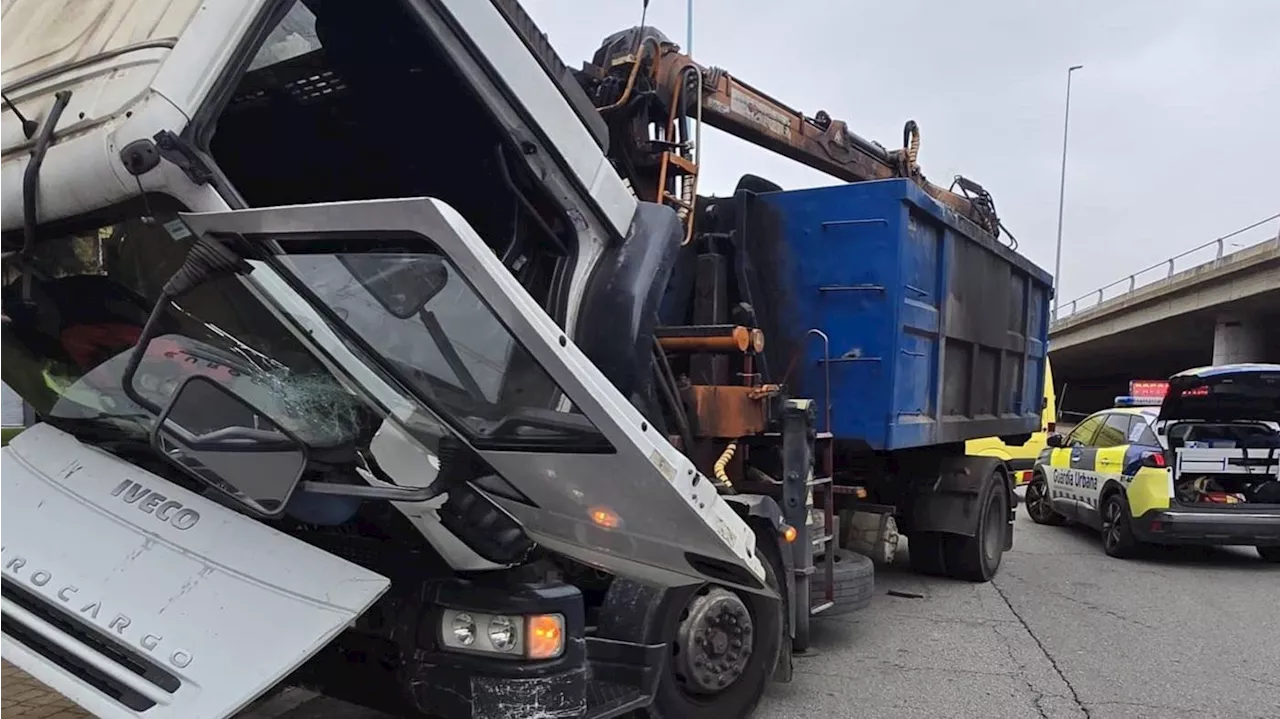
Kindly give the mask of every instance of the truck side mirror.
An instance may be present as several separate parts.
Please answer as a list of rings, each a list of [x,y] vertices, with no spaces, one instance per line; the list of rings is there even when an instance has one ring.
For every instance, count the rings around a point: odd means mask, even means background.
[[[1053,433],[1048,436],[1046,440],[1047,446],[1051,448],[1061,448],[1066,446],[1066,441],[1064,436],[1058,433]]]
[[[299,481],[308,462],[305,445],[224,386],[205,376],[193,375],[180,386],[159,417],[151,438],[153,448],[187,473],[221,491],[262,517],[280,516]]]

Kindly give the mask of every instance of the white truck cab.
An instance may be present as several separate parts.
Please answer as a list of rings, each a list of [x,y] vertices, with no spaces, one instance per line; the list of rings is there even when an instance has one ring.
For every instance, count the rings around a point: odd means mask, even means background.
[[[587,634],[581,590],[565,578],[601,573],[660,589],[715,584],[775,602],[776,583],[756,552],[756,536],[686,457],[645,421],[624,390],[626,366],[602,367],[577,341],[608,334],[599,311],[583,319],[619,248],[630,240],[679,242],[682,229],[671,209],[637,202],[603,154],[598,118],[517,4],[503,0],[407,0],[403,2],[16,0],[3,7],[4,376],[43,420],[4,448],[3,655],[101,717],[227,717],[293,672],[329,691],[358,691],[340,657],[377,656],[361,666],[394,678],[388,705],[452,716],[609,716],[647,702],[654,694],[654,646]],[[604,676],[620,691],[588,692]]]

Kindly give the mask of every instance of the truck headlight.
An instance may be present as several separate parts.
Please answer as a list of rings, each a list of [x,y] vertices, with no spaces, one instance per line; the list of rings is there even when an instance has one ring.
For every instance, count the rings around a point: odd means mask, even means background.
[[[469,614],[463,613],[458,613],[454,615],[451,624],[451,632],[453,640],[460,646],[466,647],[474,644],[476,637],[476,625],[473,619]]]
[[[441,615],[440,633],[444,649],[465,653],[479,654],[516,659],[546,660],[562,656],[565,645],[565,620],[562,614],[506,615],[450,609],[445,609]]]
[[[509,652],[516,648],[519,634],[515,623],[508,616],[497,615],[489,623],[488,632],[490,643],[496,651]]]

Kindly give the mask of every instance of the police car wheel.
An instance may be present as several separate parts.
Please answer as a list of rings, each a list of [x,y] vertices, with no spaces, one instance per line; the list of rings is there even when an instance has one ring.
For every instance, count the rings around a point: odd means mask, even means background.
[[[1260,557],[1265,561],[1273,563],[1280,563],[1280,546],[1258,546],[1256,549]]]
[[[1028,516],[1037,524],[1055,526],[1060,526],[1066,523],[1066,518],[1054,509],[1044,475],[1037,470],[1025,491],[1025,503]]]
[[[1120,492],[1108,496],[1103,503],[1101,515],[1103,548],[1107,555],[1117,558],[1131,558],[1137,551],[1139,543],[1134,536],[1130,522],[1131,512],[1126,498]]]

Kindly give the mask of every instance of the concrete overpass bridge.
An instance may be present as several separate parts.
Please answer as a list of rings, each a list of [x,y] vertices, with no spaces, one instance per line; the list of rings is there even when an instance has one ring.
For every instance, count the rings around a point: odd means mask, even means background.
[[[1194,366],[1233,362],[1280,362],[1280,229],[1261,241],[1229,253],[1225,237],[1193,249],[1071,301],[1061,303],[1050,329],[1050,356],[1059,393],[1066,389],[1059,406],[1069,412],[1089,412],[1108,406],[1116,395],[1126,393],[1130,378],[1161,378]]]

